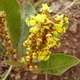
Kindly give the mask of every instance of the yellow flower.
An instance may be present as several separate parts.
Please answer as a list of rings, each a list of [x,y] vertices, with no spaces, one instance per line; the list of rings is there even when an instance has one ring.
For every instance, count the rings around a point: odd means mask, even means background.
[[[45,56],[51,53],[49,49],[43,49],[42,53],[44,54],[42,55],[46,55]]]
[[[47,42],[46,45],[47,46],[50,48],[55,46],[56,45],[56,41],[55,40],[52,42]]]
[[[30,52],[26,51],[26,54],[29,55],[29,53]]]
[[[29,26],[34,26],[36,24],[35,20],[30,20],[29,22]]]
[[[62,33],[63,32],[63,28],[57,26],[55,29],[58,31],[56,32]]]
[[[34,67],[35,70],[38,70],[38,66],[36,64]]]
[[[23,63],[25,62],[25,58],[23,56],[21,59],[22,64]]]
[[[29,51],[32,49],[29,47],[25,48]]]
[[[39,28],[36,26],[32,27],[31,27],[29,31],[29,32],[34,33],[38,32]]]
[[[53,35],[49,33],[45,35],[47,36],[45,37],[51,37]]]
[[[38,47],[39,45],[40,47],[41,42],[37,41],[39,42],[36,42]]]
[[[43,55],[38,55],[38,59],[39,61],[44,60],[45,56]]]
[[[46,24],[47,22],[48,24],[53,22],[51,20],[47,18],[46,20]]]
[[[65,33],[67,29],[66,27],[63,27],[63,32]]]
[[[44,60],[45,61],[49,59],[51,52],[48,48],[44,48],[42,51],[38,52],[38,60],[41,60],[39,61]]]
[[[27,41],[25,41],[24,43],[23,41],[23,46],[26,46],[27,45]]]
[[[48,37],[47,39],[46,46],[49,48],[54,47],[57,43],[58,40],[59,42],[59,39],[55,37],[51,36],[53,37]]]
[[[36,16],[31,16],[31,17],[30,21],[27,17],[26,19],[27,20],[25,20],[28,26],[34,26],[36,24],[35,17]]]
[[[37,53],[33,52],[35,53],[32,53],[32,57],[33,59],[37,58]]]
[[[64,17],[64,21],[67,23],[69,23],[69,21],[68,17]]]
[[[44,23],[47,18],[48,17],[44,14],[37,14],[35,18],[36,22],[43,23]]]
[[[57,15],[54,19],[57,21],[61,20],[64,16],[62,13],[61,15]]]
[[[59,48],[61,45],[61,43],[59,42],[55,45]]]
[[[26,56],[26,61],[30,61],[30,56]]]
[[[37,38],[37,43],[36,41],[37,46],[40,46],[41,42],[42,44],[42,39],[41,38]]]
[[[49,55],[45,57],[44,61],[48,60],[50,57],[50,55]]]
[[[38,57],[36,55],[32,55],[32,58],[35,59]]]
[[[48,29],[49,29],[49,26],[43,26],[43,28]]]
[[[63,27],[62,29],[63,24],[63,20],[61,20],[58,24],[54,24],[56,25],[54,26],[57,32],[62,33],[63,33]]]
[[[58,33],[55,29],[54,31],[52,31],[53,36],[54,35],[58,35]]]
[[[50,59],[46,56],[51,54],[51,51],[48,49],[44,49],[46,48],[42,49],[44,50],[38,51],[38,59],[39,61],[43,60],[47,60]]]
[[[40,38],[38,38],[37,41],[42,42],[42,39]]]
[[[61,21],[58,23],[59,28],[60,27],[64,26],[63,25],[63,20],[59,20]]]
[[[34,35],[35,34],[30,34],[28,38],[32,38]]]
[[[44,13],[47,12],[45,11],[52,12],[52,9],[51,11],[50,6],[49,8],[47,4],[42,4],[42,8],[39,10]]]
[[[67,29],[66,27],[63,27],[64,24],[63,21],[60,21],[59,24],[55,24],[55,29],[57,30],[55,32],[57,31],[59,33],[61,34],[66,32],[66,29]],[[54,32],[54,31],[53,32]],[[55,34],[55,33],[54,33]],[[57,33],[56,33],[57,34]]]
[[[29,70],[32,71],[33,71],[33,66],[29,66]]]
[[[34,20],[35,20],[35,15],[30,15],[30,18]]]
[[[52,37],[48,36],[46,38],[47,42],[51,42],[53,40]]]

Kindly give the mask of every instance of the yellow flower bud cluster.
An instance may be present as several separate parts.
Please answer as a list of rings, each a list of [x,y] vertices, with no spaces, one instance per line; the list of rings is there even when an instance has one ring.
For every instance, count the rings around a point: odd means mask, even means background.
[[[60,45],[60,41],[59,43],[60,37],[64,32],[65,34],[65,32],[67,28],[66,24],[67,24],[69,23],[68,18],[69,17],[64,17],[63,13],[62,15],[58,15],[54,18],[53,19],[50,13],[53,11],[48,6],[47,4],[42,4],[42,8],[40,9],[40,13],[33,16],[32,15],[30,19],[27,18],[26,21],[27,25],[30,26],[29,33],[30,33],[27,39],[24,41],[23,46],[27,47],[26,48],[26,57],[22,58],[22,62],[27,62],[29,66],[29,69],[32,70],[34,69],[32,68],[36,65],[35,64],[34,60],[43,61],[44,61],[48,60],[51,54],[50,48],[55,47],[53,46],[59,47]]]

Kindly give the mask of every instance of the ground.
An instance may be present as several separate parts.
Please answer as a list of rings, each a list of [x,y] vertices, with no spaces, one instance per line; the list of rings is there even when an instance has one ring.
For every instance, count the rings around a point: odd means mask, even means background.
[[[60,48],[58,49],[52,49],[53,54],[55,52],[61,52],[65,54],[72,55],[78,57],[80,60],[80,3],[76,3],[78,4],[73,5],[71,8],[67,9],[63,12],[65,15],[69,17],[70,21],[70,23],[66,33],[61,37],[61,42],[62,44]],[[45,80],[45,75],[41,75],[26,71],[19,72],[17,69],[13,69],[11,72],[11,73],[7,79],[5,80]],[[80,80],[80,74],[79,76],[80,72],[80,64],[76,66],[75,66],[67,71],[63,74],[61,76],[49,75],[48,76],[48,80]],[[4,73],[9,67],[6,65],[4,65],[4,57],[0,55],[0,78],[3,72]]]

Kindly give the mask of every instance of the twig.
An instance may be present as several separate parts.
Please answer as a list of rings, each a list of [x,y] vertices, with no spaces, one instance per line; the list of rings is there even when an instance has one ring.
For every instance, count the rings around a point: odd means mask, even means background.
[[[6,79],[9,75],[12,69],[12,67],[11,65],[7,73],[3,79],[3,80],[7,80]]]
[[[45,74],[45,80],[48,80],[48,74]]]
[[[57,14],[52,17],[53,18],[58,15],[62,13],[64,11],[72,6],[77,0],[74,0],[72,3],[61,11],[57,13]]]

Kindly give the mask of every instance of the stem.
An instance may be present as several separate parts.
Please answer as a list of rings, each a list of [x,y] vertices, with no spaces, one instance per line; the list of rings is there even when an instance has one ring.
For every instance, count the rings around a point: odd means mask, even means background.
[[[45,80],[48,80],[48,74],[45,74]]]
[[[74,0],[70,5],[66,7],[61,11],[55,15],[54,14],[53,18],[64,11],[72,6],[77,0]]]
[[[12,67],[11,65],[5,76],[2,80],[6,80],[6,79],[9,75],[12,69]]]
[[[43,0],[39,1],[38,2],[34,4],[34,8],[37,9],[43,2]]]

